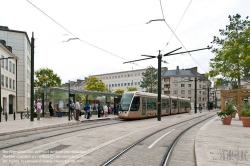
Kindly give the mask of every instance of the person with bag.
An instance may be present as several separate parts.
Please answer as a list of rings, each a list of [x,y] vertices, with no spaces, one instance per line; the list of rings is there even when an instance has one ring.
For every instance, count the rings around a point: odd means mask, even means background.
[[[69,106],[70,108],[70,113],[71,121],[73,119],[72,117],[73,115],[75,120],[76,119],[75,114],[75,104],[73,102],[72,100]]]

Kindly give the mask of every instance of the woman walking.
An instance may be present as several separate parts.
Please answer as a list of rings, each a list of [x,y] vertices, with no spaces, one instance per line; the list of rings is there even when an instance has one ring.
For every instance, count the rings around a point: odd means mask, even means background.
[[[52,107],[52,102],[49,102],[49,106],[50,118],[53,118],[54,110],[53,105]]]

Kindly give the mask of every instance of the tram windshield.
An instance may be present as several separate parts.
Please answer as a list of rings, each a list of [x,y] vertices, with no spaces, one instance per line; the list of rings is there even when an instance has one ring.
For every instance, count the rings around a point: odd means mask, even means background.
[[[123,94],[120,104],[119,110],[122,111],[128,111],[129,109],[130,104],[133,96],[135,94],[130,93],[132,94]]]

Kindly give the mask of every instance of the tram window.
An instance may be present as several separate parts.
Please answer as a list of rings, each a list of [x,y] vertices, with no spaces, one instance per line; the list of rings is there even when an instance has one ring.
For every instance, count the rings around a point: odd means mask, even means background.
[[[166,109],[166,105],[167,103],[166,99],[163,99],[162,102],[162,110],[165,110]]]
[[[156,110],[156,98],[147,98],[147,110]]]
[[[131,105],[130,111],[138,111],[140,104],[140,97],[134,97]]]
[[[172,108],[175,109],[177,108],[177,100],[172,100]]]
[[[122,97],[122,98],[119,110],[122,111],[128,111],[129,110],[129,106],[131,102],[133,95],[134,94],[124,94]]]

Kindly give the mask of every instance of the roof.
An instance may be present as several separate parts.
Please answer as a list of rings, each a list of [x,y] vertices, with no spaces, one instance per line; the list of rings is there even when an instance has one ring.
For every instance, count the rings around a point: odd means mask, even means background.
[[[72,89],[71,87],[70,92],[70,94],[85,94],[90,95],[105,96],[109,96],[120,97],[123,95],[119,94],[112,93],[106,92],[94,91],[84,90],[80,90]],[[51,88],[40,88],[41,90],[45,92],[45,91],[48,92],[69,92],[69,89],[64,87],[53,87]]]
[[[178,70],[166,70],[164,74],[161,75],[164,77],[174,76],[177,77],[185,76],[194,77],[205,77],[201,74],[197,73],[197,74],[192,72],[191,70],[179,70],[179,72],[176,71]]]
[[[31,43],[27,33],[25,31],[11,30],[7,28],[3,28],[4,26],[0,26],[1,27],[0,30],[1,31],[5,31],[19,33],[23,33],[26,37],[30,45],[31,45]]]

